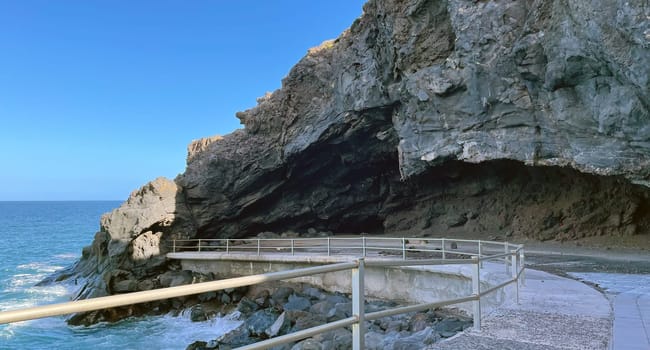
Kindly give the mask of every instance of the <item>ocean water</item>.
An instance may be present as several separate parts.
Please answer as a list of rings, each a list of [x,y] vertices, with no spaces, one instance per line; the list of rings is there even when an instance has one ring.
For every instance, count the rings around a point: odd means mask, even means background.
[[[90,244],[99,226],[99,219],[102,214],[120,206],[120,201],[74,201],[68,202],[0,202],[0,311],[58,302],[68,301],[76,286],[63,284],[36,288],[35,284],[51,273],[74,263],[80,256],[82,247]],[[195,340],[210,340],[239,325],[238,321],[226,317],[203,322],[191,322],[187,313],[177,317],[171,315],[129,319],[113,324],[102,323],[89,327],[73,327],[66,325],[64,316],[0,325],[0,349],[183,349]]]

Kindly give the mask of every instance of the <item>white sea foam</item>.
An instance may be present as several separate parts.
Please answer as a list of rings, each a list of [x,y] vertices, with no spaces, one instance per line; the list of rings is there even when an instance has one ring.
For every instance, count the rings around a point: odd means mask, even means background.
[[[75,327],[69,328],[72,333],[72,338],[77,348],[91,347],[96,350],[113,349],[117,348],[136,349],[148,348],[159,349],[181,349],[197,340],[209,341],[218,337],[239,326],[242,322],[237,320],[233,315],[201,322],[192,322],[189,317],[181,316],[175,317],[170,315],[124,320],[114,324],[101,323],[88,327]],[[65,348],[65,344],[61,345]]]
[[[36,272],[49,274],[54,272],[63,268],[63,266],[53,265],[48,264],[43,262],[33,262],[26,264],[18,265],[17,268],[21,270],[32,270]]]
[[[23,206],[14,217],[5,216],[15,205],[5,205],[0,211],[0,236],[21,238],[6,241],[0,254],[0,311],[31,307],[44,304],[67,301],[76,289],[84,285],[81,278],[76,286],[72,280],[41,287],[34,286],[50,274],[72,263],[78,258],[83,246],[90,243],[99,217],[103,213],[119,205],[119,203],[95,204],[64,203],[56,205],[48,203]],[[50,349],[65,350],[90,349],[97,350],[120,349],[182,349],[196,340],[212,340],[241,324],[234,315],[203,322],[191,322],[188,312],[179,317],[167,316],[135,318],[111,324],[104,323],[88,327],[71,327],[66,324],[65,317],[53,317],[4,325],[0,325],[0,349]],[[39,224],[48,230],[42,234],[37,228],[34,218],[44,213],[48,213]],[[51,242],[43,238],[59,237]],[[13,253],[29,251],[29,255]],[[70,227],[77,227],[71,233]]]
[[[65,254],[60,254],[54,255],[54,258],[59,259],[72,260],[77,259],[80,257],[79,254],[75,253],[63,253]]]

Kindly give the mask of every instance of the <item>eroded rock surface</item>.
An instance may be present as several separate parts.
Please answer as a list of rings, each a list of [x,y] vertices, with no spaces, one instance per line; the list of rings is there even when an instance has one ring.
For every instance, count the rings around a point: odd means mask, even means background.
[[[462,230],[559,240],[606,234],[647,234],[650,229],[650,112],[650,6],[646,0],[533,0],[511,1],[425,0],[370,0],[364,7],[364,13],[338,38],[311,50],[284,78],[282,88],[259,99],[256,107],[236,115],[246,127],[226,136],[195,142],[189,147],[187,170],[173,181],[158,179],[133,194],[123,206],[102,218],[101,230],[75,270],[89,279],[79,298],[160,286],[158,276],[174,267],[163,259],[172,238],[241,237],[267,231],[279,232],[315,230],[338,232],[404,232],[420,234],[435,230],[452,233]]]

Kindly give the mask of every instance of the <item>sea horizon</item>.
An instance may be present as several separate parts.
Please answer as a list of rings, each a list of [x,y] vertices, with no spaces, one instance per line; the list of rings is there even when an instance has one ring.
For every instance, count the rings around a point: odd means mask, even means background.
[[[30,200],[32,199],[24,200],[16,200],[10,199],[12,200],[0,200],[0,203],[4,203],[17,202],[17,203],[26,202],[24,203],[31,202],[41,203],[50,202],[123,202],[127,199],[52,199],[48,199]]]

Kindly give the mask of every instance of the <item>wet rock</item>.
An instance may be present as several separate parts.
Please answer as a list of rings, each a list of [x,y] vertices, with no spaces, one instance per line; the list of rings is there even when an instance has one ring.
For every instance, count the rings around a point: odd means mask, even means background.
[[[122,293],[133,292],[138,290],[138,281],[134,280],[125,280],[113,284],[113,288],[112,289],[114,293]]]
[[[190,318],[192,322],[197,322],[204,321],[208,319],[208,316],[204,310],[203,306],[201,304],[197,304],[191,308],[190,314]]]
[[[150,290],[155,288],[156,287],[156,283],[154,281],[147,279],[144,280],[137,283],[137,290],[142,291]]]
[[[440,339],[440,337],[436,331],[429,327],[428,327],[420,331],[412,334],[408,336],[399,338],[395,340],[392,346],[386,347],[398,350],[409,350],[418,348],[422,348],[423,344],[425,346],[430,345],[434,343]]]
[[[302,294],[309,297],[313,300],[318,300],[322,299],[326,297],[326,296],[327,295],[317,288],[311,287],[306,287],[302,289]]]
[[[231,303],[232,299],[231,298],[227,293],[224,293],[220,295],[220,299],[222,303],[223,304],[227,304]]]
[[[291,294],[288,298],[288,302],[284,304],[284,310],[297,310],[304,311],[308,310],[311,306],[312,305],[309,299],[308,299],[304,297],[298,296],[295,294]]]
[[[301,341],[292,347],[291,350],[325,350],[324,345],[319,342],[311,338],[309,338],[302,341]]]
[[[323,315],[328,318],[330,318],[334,316],[336,312],[335,305],[337,305],[327,300],[325,300],[316,303],[312,305],[311,306],[309,310],[310,312],[318,314]]]
[[[187,270],[181,271],[168,271],[159,276],[159,282],[162,287],[171,287],[189,284],[193,281],[193,277],[192,272]]]
[[[270,294],[268,290],[263,290],[254,297],[254,301],[261,307],[267,307],[270,305],[269,300]]]
[[[247,325],[244,323],[235,329],[227,333],[218,340],[217,345],[218,348],[230,349],[244,346],[260,340],[259,338],[253,337],[250,336],[250,332]]]
[[[212,349],[208,347],[207,348],[208,343],[204,341],[195,341],[186,348],[186,350],[197,350]]]
[[[327,319],[323,315],[315,314],[309,312],[297,310],[290,310],[286,312],[286,318],[290,321],[292,325],[291,332],[294,332],[313,327],[326,323]]]
[[[326,301],[332,304],[347,303],[351,302],[350,298],[347,297],[339,294],[327,294],[325,298]]]
[[[248,315],[256,311],[260,308],[258,304],[255,302],[251,300],[246,297],[245,297],[240,300],[238,305],[237,306],[237,311],[238,311],[244,315]]]
[[[279,303],[283,303],[287,301],[290,295],[294,294],[294,289],[290,287],[278,287],[272,294],[272,299]]]
[[[352,334],[350,330],[344,329],[339,329],[332,331],[328,332],[314,336],[313,339],[322,344],[324,349],[341,350],[346,350],[352,348]]]
[[[349,299],[339,294],[332,294],[316,289],[310,293],[315,294],[317,290],[324,297],[312,300],[310,311],[298,310],[287,310],[282,312],[276,307],[270,306],[241,316],[244,320],[243,324],[217,341],[208,342],[203,348],[213,348],[226,349],[269,338],[275,337],[321,325],[327,322],[344,318],[350,307]],[[367,345],[367,349],[410,349],[417,343],[428,345],[440,338],[439,332],[451,332],[458,333],[472,322],[449,311],[432,311],[393,316],[365,323]],[[317,335],[297,344],[286,344],[273,349],[285,350],[296,346],[300,348],[347,349],[351,347],[352,338],[350,329],[338,329]],[[400,305],[394,302],[377,300],[365,303],[366,310],[379,310]],[[335,314],[338,305],[340,316],[329,317],[319,310],[329,304],[331,313]],[[197,320],[204,316],[202,305],[195,305],[192,309],[192,314],[197,313]],[[263,290],[250,290],[250,294],[261,297],[268,294]],[[245,297],[240,304],[252,306],[255,302]],[[288,298],[295,302],[293,297],[307,299],[292,293]],[[305,291],[308,287],[291,288],[292,291],[299,290]],[[444,321],[439,328],[435,328],[441,320]],[[333,304],[334,301],[345,301],[347,302]]]
[[[198,299],[202,302],[204,302],[212,300],[217,298],[217,292],[205,292],[207,293],[202,293],[197,296]]]
[[[439,333],[443,337],[450,337],[454,335],[458,332],[471,325],[471,321],[466,320],[462,320],[455,318],[448,318],[439,322],[435,327],[435,331]]]
[[[410,318],[409,325],[409,331],[414,332],[418,332],[428,327],[431,322],[428,315],[423,313],[419,313]]]
[[[350,302],[346,302],[342,303],[339,303],[335,304],[334,311],[334,315],[329,318],[341,319],[349,317],[352,315],[352,303]],[[330,314],[329,312],[328,315]]]
[[[272,325],[267,328],[264,332],[265,336],[271,338],[281,334],[286,334],[290,327],[290,323],[286,317],[286,312],[283,312],[274,322]]]
[[[366,331],[364,341],[365,339],[365,348],[368,350],[381,350],[386,349],[384,346],[384,340],[385,334],[377,332],[374,332],[370,331],[372,332],[367,332]]]
[[[252,337],[259,337],[266,336],[266,330],[273,326],[279,316],[274,310],[270,309],[264,309],[255,312],[250,316],[246,320],[244,323],[249,332]]]

